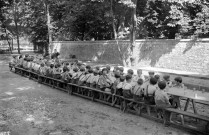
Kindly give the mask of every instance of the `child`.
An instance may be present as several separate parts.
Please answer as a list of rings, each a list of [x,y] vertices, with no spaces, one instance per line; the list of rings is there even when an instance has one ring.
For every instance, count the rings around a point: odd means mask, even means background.
[[[61,78],[61,74],[60,65],[58,64],[56,64],[53,70],[53,77],[56,79],[60,79]]]
[[[142,76],[142,70],[140,69],[137,70],[137,75],[133,77],[132,82],[133,86],[135,86],[136,85],[138,80],[141,79],[142,79],[144,83],[145,79],[143,74]]]
[[[89,69],[88,72],[87,76],[86,74],[86,80],[85,78],[86,84],[89,88],[90,86],[90,82],[94,76],[93,69]]]
[[[160,75],[157,74],[153,76],[155,77],[153,78],[157,79],[157,82],[161,81],[160,80]]]
[[[112,92],[110,93],[115,94],[116,94],[117,86],[120,82],[120,73],[119,72],[115,72],[115,76],[116,80],[114,82],[112,86]],[[122,87],[121,86],[121,88],[122,88]]]
[[[72,83],[76,84],[77,82],[76,81],[78,80],[76,80],[78,76],[78,68],[76,67],[73,68],[73,73],[70,75],[72,75],[71,82]]]
[[[155,100],[156,106],[162,108],[166,108],[171,107],[169,100],[169,98],[166,92],[164,92],[164,90],[166,87],[166,82],[164,81],[160,81],[158,84],[159,89],[157,91],[156,89],[155,96]],[[164,122],[165,126],[168,126],[169,125],[169,121],[170,115],[172,113],[168,112],[164,112]],[[158,111],[158,115],[159,117],[159,113]]]
[[[132,90],[131,79],[132,81],[132,76],[128,74],[127,76],[126,74],[126,81],[123,86],[122,88],[123,90],[123,97],[128,98],[133,98],[133,96],[131,92]]]
[[[151,77],[150,80],[149,84],[148,84],[144,90],[145,103],[153,105],[155,104],[154,98],[155,92],[157,88],[156,86],[157,82],[157,79],[153,77]]]
[[[65,67],[67,66],[63,67],[63,74],[62,72],[61,77],[64,82],[68,82],[68,80],[70,77],[68,71],[69,71],[67,67]]]
[[[53,77],[53,74],[54,64],[50,64],[49,68],[47,70],[47,74],[45,74],[49,77]]]
[[[132,77],[134,73],[135,72],[131,69],[130,68],[127,72],[127,75],[130,75]]]
[[[168,91],[171,86],[172,88],[172,82],[170,80],[170,76],[168,75],[164,75],[163,77],[163,81],[167,82],[166,83],[166,86],[165,91]]]
[[[142,101],[143,99],[143,94],[144,96],[143,89],[141,87],[143,83],[143,78],[142,80],[141,78],[137,80],[137,84],[133,87],[132,91],[133,97],[135,101]]]
[[[108,71],[106,68],[103,68],[102,71],[102,75],[100,76],[98,84],[100,88],[100,90],[105,91],[105,89],[110,87],[111,85],[111,81],[108,77],[107,75]]]
[[[182,78],[180,77],[176,77],[174,80],[175,85],[172,87],[184,88],[184,84],[182,82]]]
[[[92,88],[96,88],[97,83],[98,85],[99,78],[99,74],[97,70],[95,69],[93,73],[94,75],[90,81],[90,87]]]
[[[125,76],[120,76],[120,81],[116,87],[116,94],[122,96],[123,94],[123,88],[122,90],[124,83],[125,85]]]
[[[44,63],[41,63],[39,70],[39,72],[40,74],[45,76],[46,75],[46,71],[47,69]]]

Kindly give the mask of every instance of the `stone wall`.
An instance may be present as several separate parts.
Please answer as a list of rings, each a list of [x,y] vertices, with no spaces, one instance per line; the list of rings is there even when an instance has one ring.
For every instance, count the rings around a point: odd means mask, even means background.
[[[134,55],[136,58],[136,67],[152,67],[165,68],[177,70],[181,70],[195,72],[206,74],[209,73],[209,40],[205,39],[191,40],[184,39],[182,40],[137,40],[136,45],[134,49]],[[85,60],[92,60],[100,62],[115,64],[123,64],[118,49],[118,45],[120,46],[121,52],[125,52],[126,48],[130,41],[53,41],[53,49],[57,48],[57,50],[61,52],[61,57],[65,58],[69,58],[69,54],[73,54],[77,56],[78,59]]]

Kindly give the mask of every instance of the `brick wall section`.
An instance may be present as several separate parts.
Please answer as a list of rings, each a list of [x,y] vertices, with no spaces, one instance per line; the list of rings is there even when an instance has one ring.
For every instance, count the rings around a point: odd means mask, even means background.
[[[136,58],[136,67],[148,67],[146,66],[172,69],[203,73],[205,74],[209,73],[209,40],[205,39],[191,40],[184,39],[182,40],[137,40],[136,45],[134,49],[134,55]],[[100,62],[104,62],[114,64],[123,64],[120,58],[120,54],[118,50],[117,44],[121,45],[122,52],[125,52],[126,48],[130,41],[53,41],[53,48],[57,48],[63,58],[69,58],[69,54],[73,54],[77,56],[78,59],[85,60],[94,60]]]

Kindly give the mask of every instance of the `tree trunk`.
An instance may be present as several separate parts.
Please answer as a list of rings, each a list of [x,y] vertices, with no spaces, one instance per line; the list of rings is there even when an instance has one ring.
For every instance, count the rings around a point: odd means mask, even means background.
[[[51,58],[51,52],[52,54],[51,49],[52,38],[51,23],[51,18],[49,10],[49,4],[47,3],[45,3],[46,12],[47,20],[48,34],[48,40],[49,38],[48,43],[47,45],[46,43],[45,50],[46,55],[50,55]]]
[[[14,18],[16,33],[17,40],[18,50],[18,54],[20,54],[20,49],[19,36],[19,31],[17,21],[17,5],[15,0],[15,4],[14,7],[15,5],[14,10],[14,14],[13,12],[14,16]]]
[[[134,66],[135,58],[133,52],[133,50],[135,46],[135,41],[137,22],[136,12],[137,0],[132,0],[132,2],[133,2],[135,6],[132,10],[132,22],[130,38],[130,47],[128,49],[128,60],[129,66]]]
[[[115,18],[113,10],[113,0],[110,0],[111,4],[111,12],[110,10],[111,13],[112,21],[113,35],[114,35],[113,39],[117,39],[117,33],[115,23]]]
[[[9,40],[6,28],[5,27],[5,32],[7,41],[9,46],[9,50],[12,55],[12,50]]]

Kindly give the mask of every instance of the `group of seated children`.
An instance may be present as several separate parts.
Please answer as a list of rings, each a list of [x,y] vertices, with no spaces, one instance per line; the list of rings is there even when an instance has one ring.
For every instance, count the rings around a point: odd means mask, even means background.
[[[153,72],[149,72],[149,77],[145,78],[143,74],[141,69],[137,69],[137,75],[134,75],[134,71],[131,69],[129,69],[126,74],[123,67],[115,67],[111,72],[111,67],[107,66],[103,68],[97,67],[99,66],[92,67],[76,60],[76,61],[70,63],[66,62],[61,63],[57,60],[45,59],[36,57],[29,57],[27,54],[25,57],[21,56],[17,59],[16,65],[31,70],[40,74],[58,79],[61,79],[67,83],[75,83],[79,85],[83,85],[101,90],[113,94],[122,96],[126,98],[133,99],[137,101],[143,101],[147,104],[155,105],[161,107],[172,107],[170,106],[176,107],[176,103],[172,101],[172,97],[169,97],[166,92],[171,87],[176,87],[180,88],[184,87],[182,83],[182,77],[176,77],[172,83],[170,80],[170,76],[165,74],[162,78],[158,75]]]

